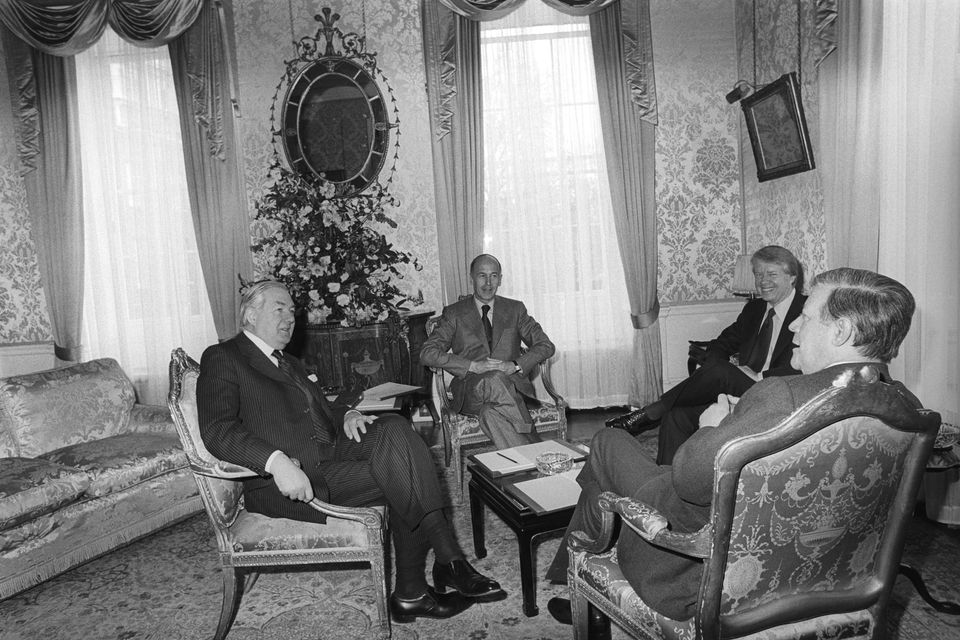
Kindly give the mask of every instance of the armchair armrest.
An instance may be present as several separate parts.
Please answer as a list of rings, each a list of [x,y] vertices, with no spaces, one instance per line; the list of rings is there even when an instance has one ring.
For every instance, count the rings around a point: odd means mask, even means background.
[[[368,529],[382,530],[384,527],[384,522],[385,512],[373,507],[347,507],[331,504],[315,498],[307,503],[314,509],[328,516],[359,522],[361,523]]]
[[[218,460],[214,461],[209,461],[198,458],[190,452],[187,452],[187,456],[190,467],[192,471],[198,474],[213,478],[225,480],[239,480],[256,477],[259,475],[248,468],[238,465]]]
[[[552,399],[560,412],[564,412],[567,407],[566,401],[556,390],[553,384],[550,369],[549,359],[540,364],[540,373],[541,381],[545,390]]]
[[[615,520],[617,515],[628,526],[644,539],[654,545],[692,557],[701,558],[709,558],[712,534],[712,528],[709,523],[695,533],[680,533],[669,531],[669,521],[654,508],[632,498],[620,496],[611,492],[603,492],[598,499],[602,514],[602,528],[597,540],[592,540],[582,531],[573,531],[567,545],[574,549],[587,551],[591,553],[602,553],[612,546]]]

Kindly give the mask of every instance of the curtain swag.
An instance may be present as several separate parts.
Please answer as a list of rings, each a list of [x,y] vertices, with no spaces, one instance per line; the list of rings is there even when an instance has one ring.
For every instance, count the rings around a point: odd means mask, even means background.
[[[622,21],[621,34],[625,67],[625,79],[630,91],[631,101],[637,108],[641,119],[655,125],[658,121],[652,40],[647,0],[541,0],[546,4],[564,14],[582,16],[588,16],[619,2],[621,7]],[[474,21],[488,21],[500,19],[517,9],[527,0],[438,0],[458,16]],[[455,72],[455,63],[451,55],[453,48],[449,41],[450,31],[447,31],[448,41],[442,48],[443,70],[441,74],[439,92],[441,108],[434,132],[437,137],[442,137],[450,131],[449,107],[456,90],[449,85]]]

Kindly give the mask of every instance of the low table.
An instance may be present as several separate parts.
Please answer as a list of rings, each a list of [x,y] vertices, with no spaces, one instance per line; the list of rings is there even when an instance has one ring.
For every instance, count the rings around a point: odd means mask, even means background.
[[[486,558],[484,523],[484,506],[488,507],[503,520],[516,535],[519,549],[521,582],[524,614],[529,617],[538,616],[539,610],[536,600],[533,541],[543,535],[564,530],[569,523],[575,506],[539,515],[529,506],[508,491],[508,485],[520,480],[537,477],[536,471],[493,477],[472,455],[467,457],[467,470],[472,474],[468,485],[474,546],[477,558]]]

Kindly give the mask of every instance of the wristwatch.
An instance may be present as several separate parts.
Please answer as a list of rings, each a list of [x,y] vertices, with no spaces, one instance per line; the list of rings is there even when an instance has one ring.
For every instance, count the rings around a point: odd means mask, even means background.
[[[522,369],[520,365],[515,361],[512,361],[513,365],[515,366],[514,373],[522,373]]]

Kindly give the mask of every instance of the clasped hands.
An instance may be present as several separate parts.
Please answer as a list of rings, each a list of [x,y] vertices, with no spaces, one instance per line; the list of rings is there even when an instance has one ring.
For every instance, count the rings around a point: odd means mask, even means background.
[[[306,502],[311,501],[314,497],[312,485],[307,475],[303,472],[299,460],[290,457],[281,451],[271,462],[269,472],[282,495],[290,499]],[[356,411],[349,411],[344,417],[343,427],[345,435],[356,442],[360,442],[362,434],[366,434],[366,426],[375,420],[375,416],[364,415]]]
[[[480,374],[495,371],[499,371],[508,374],[513,374],[517,368],[512,361],[505,361],[491,358],[487,358],[482,360],[472,361],[469,366],[469,373]]]

